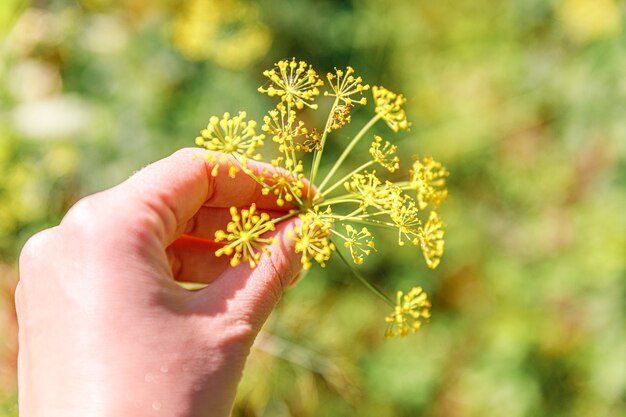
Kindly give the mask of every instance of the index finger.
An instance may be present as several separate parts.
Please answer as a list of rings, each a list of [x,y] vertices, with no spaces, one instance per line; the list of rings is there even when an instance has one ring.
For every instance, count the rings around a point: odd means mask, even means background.
[[[248,206],[254,203],[260,210],[287,211],[293,207],[277,205],[275,195],[263,195],[261,185],[240,169],[232,179],[228,174],[228,164],[221,163],[217,170],[217,175],[213,176],[211,172],[216,166],[203,157],[209,151],[193,148],[185,148],[142,169],[126,181],[109,191],[129,209],[119,211],[120,220],[132,222],[147,211],[155,215],[158,220],[153,228],[163,228],[158,231],[163,242],[167,245],[182,233],[186,224],[198,211],[203,206],[217,207]],[[258,176],[266,170],[277,171],[271,165],[250,160],[247,167]]]

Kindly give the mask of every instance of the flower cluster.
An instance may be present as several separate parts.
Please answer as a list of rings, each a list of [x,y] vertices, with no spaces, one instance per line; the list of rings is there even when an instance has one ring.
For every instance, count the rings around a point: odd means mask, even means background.
[[[436,209],[447,196],[446,183],[448,172],[440,163],[429,157],[415,159],[404,181],[388,181],[376,171],[395,173],[401,169],[397,146],[378,135],[370,136],[369,159],[352,169],[345,169],[344,162],[377,122],[382,121],[394,132],[408,129],[410,125],[403,107],[406,101],[404,97],[380,86],[371,87],[374,108],[372,117],[343,148],[342,154],[327,166],[321,163],[327,140],[338,140],[346,135],[334,135],[335,131],[345,128],[352,120],[351,113],[357,106],[365,106],[369,100],[363,95],[371,89],[352,68],[336,69],[326,76],[328,88],[322,94],[332,101],[325,126],[309,127],[301,116],[301,111],[318,109],[317,99],[325,84],[310,64],[293,59],[281,60],[262,74],[270,81],[258,91],[279,100],[264,118],[260,129],[276,144],[277,156],[270,160],[272,167],[260,173],[247,168],[248,159],[261,160],[259,150],[264,144],[265,135],[256,133],[256,122],[246,120],[245,111],[233,116],[226,112],[222,117],[212,117],[195,142],[211,151],[205,156],[213,165],[212,175],[219,175],[219,166],[226,165],[231,176],[242,170],[262,186],[263,195],[275,195],[277,204],[290,210],[283,216],[273,220],[267,213],[258,213],[254,204],[249,208],[231,208],[232,219],[225,229],[215,232],[215,241],[224,244],[215,254],[231,256],[231,265],[237,265],[243,262],[254,268],[273,241],[268,235],[279,221],[298,216],[298,225],[287,233],[300,257],[303,268],[309,269],[315,261],[323,267],[335,253],[349,265],[356,277],[393,307],[393,312],[386,317],[387,327],[386,336],[404,336],[419,329],[423,320],[430,318],[430,303],[420,287],[413,288],[406,295],[399,290],[395,303],[365,279],[354,265],[361,265],[376,249],[372,231],[390,229],[397,233],[399,247],[410,244],[422,252],[427,266],[433,270],[439,265],[444,249],[444,225]],[[310,160],[310,170],[307,174],[311,187],[304,186],[305,166]],[[342,256],[342,249],[350,253],[349,257]],[[320,172],[326,173],[320,181]],[[344,176],[336,175],[345,170]]]

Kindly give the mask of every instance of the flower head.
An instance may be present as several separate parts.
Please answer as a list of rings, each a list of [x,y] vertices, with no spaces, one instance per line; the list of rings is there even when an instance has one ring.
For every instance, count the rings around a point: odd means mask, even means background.
[[[351,109],[351,106],[348,102],[347,104],[341,105],[336,106],[336,107],[332,114],[331,122],[329,127],[329,131],[337,130],[341,128],[352,121],[350,113]]]
[[[416,159],[410,171],[410,187],[416,191],[418,204],[420,209],[424,209],[431,203],[436,207],[447,197],[448,193],[445,179],[449,174],[445,167],[428,155],[422,161]]]
[[[303,181],[304,176],[301,172],[303,168],[300,161],[292,171],[282,169],[273,173],[266,169],[260,178],[260,182],[264,185],[262,192],[263,196],[272,193],[277,197],[276,202],[279,206],[283,206],[287,202],[292,202],[295,198],[299,203],[303,193],[304,184]]]
[[[287,169],[292,169],[296,162],[294,157],[297,146],[294,139],[300,136],[307,134],[307,130],[302,121],[296,122],[296,113],[283,105],[283,103],[279,103],[277,108],[269,111],[269,115],[264,117],[264,124],[261,126],[263,131],[272,136],[272,140],[278,144],[278,150],[283,156],[284,160],[284,164]]]
[[[225,241],[229,243],[216,251],[216,256],[229,255],[233,255],[230,262],[232,266],[236,266],[240,264],[241,260],[248,263],[253,268],[259,263],[262,252],[267,252],[269,244],[273,243],[274,239],[260,237],[266,232],[274,230],[274,223],[271,222],[269,215],[265,213],[257,214],[255,203],[248,209],[244,209],[239,212],[236,207],[231,207],[230,212],[232,220],[228,223],[226,232],[219,230],[215,232],[215,241],[220,242]]]
[[[345,188],[355,197],[360,201],[360,207],[365,211],[369,206],[381,209],[388,209],[394,204],[401,193],[400,188],[388,181],[383,183],[376,175],[376,171],[368,172],[367,171],[362,174],[360,173],[353,174],[350,180],[344,184]]]
[[[380,115],[390,128],[395,132],[399,130],[404,130],[409,128],[410,124],[407,119],[405,112],[402,107],[405,104],[406,100],[403,95],[394,93],[383,87],[374,86],[372,88],[372,92],[375,104],[375,112]]]
[[[232,178],[238,170],[237,166],[230,162],[228,156],[230,155],[238,162],[245,167],[247,159],[251,158],[256,160],[260,159],[260,155],[256,152],[256,148],[263,145],[264,135],[256,135],[256,121],[252,121],[245,122],[246,112],[241,112],[236,116],[231,117],[230,113],[226,112],[220,120],[217,116],[212,116],[206,128],[201,131],[201,136],[196,137],[196,144],[205,148],[211,151],[220,152],[219,157],[211,153],[207,153],[205,158],[215,164],[211,175],[216,176],[221,163],[229,162],[229,174]]]
[[[419,211],[413,201],[409,201],[404,204],[397,204],[392,208],[390,216],[394,224],[398,230],[398,245],[402,247],[405,243],[403,239],[405,239],[411,242],[415,243],[415,239],[419,236],[419,228],[421,222],[418,216]]]
[[[392,173],[399,169],[399,157],[395,154],[397,151],[397,146],[393,145],[388,141],[385,141],[384,145],[381,146],[382,142],[382,137],[375,135],[374,140],[371,145],[369,151],[375,161],[384,167],[390,172]]]
[[[431,269],[436,268],[440,262],[440,259],[444,251],[444,225],[438,215],[435,211],[431,211],[428,219],[425,225],[418,230],[418,237],[413,243],[421,247],[427,266]]]
[[[346,230],[346,234],[345,236],[335,232],[338,235],[345,241],[344,246],[349,249],[354,263],[358,265],[363,263],[364,256],[368,256],[375,247],[373,240],[372,235],[366,227],[364,227],[359,231],[350,225],[347,224],[343,226]]]
[[[329,259],[332,253],[336,248],[330,239],[332,223],[328,216],[330,211],[322,213],[310,210],[306,213],[299,215],[300,223],[288,234],[295,242],[295,253],[301,253],[301,261],[304,269],[309,269],[312,264],[311,259],[315,260],[324,268],[325,262]]]
[[[367,99],[361,96],[363,91],[369,90],[370,86],[366,84],[362,85],[362,77],[354,77],[354,69],[348,66],[345,71],[335,68],[335,73],[328,73],[327,76],[332,92],[325,92],[324,96],[333,96],[342,101],[348,105],[359,104],[363,105],[367,103]],[[354,95],[359,95],[358,99],[350,98]]]
[[[268,88],[259,87],[258,91],[267,94],[271,97],[276,96],[280,97],[281,101],[300,109],[306,106],[317,110],[317,104],[310,104],[319,93],[318,87],[324,84],[315,71],[312,66],[303,61],[296,61],[294,57],[291,61],[286,60],[282,60],[275,64],[275,68],[263,72],[263,75],[270,79],[272,83]]]
[[[421,328],[422,320],[430,318],[430,309],[431,305],[426,294],[421,287],[414,287],[406,295],[401,291],[397,291],[396,301],[396,305],[392,313],[385,318],[387,324],[386,337],[406,336],[411,332],[415,333]]]

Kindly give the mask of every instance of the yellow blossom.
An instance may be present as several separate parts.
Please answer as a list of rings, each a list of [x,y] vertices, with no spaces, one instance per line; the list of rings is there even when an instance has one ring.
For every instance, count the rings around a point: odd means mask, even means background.
[[[387,140],[381,148],[382,138],[379,136],[375,135],[374,140],[371,145],[369,151],[375,161],[380,164],[392,173],[399,169],[399,157],[395,154],[397,151],[397,146],[393,145]]]
[[[373,240],[372,235],[366,227],[364,227],[359,231],[350,225],[346,224],[344,226],[346,230],[346,236],[342,235],[337,232],[333,232],[345,240],[344,245],[347,249],[349,249],[354,263],[358,265],[363,263],[364,256],[368,256],[375,247]]]
[[[383,87],[374,86],[372,88],[372,92],[375,104],[375,112],[380,115],[390,128],[395,132],[399,130],[404,130],[409,128],[410,124],[407,119],[405,112],[402,107],[405,104],[406,100],[403,95],[394,93]]]
[[[354,69],[348,66],[345,71],[335,68],[335,73],[329,73],[326,75],[333,93],[325,91],[324,96],[333,96],[342,101],[347,105],[359,104],[363,105],[367,103],[367,99],[361,96],[363,91],[369,90],[370,86],[366,84],[363,86],[361,77],[354,77]],[[359,94],[360,98],[357,99],[351,98],[351,96]]]
[[[344,184],[346,190],[353,194],[360,202],[360,207],[365,211],[369,207],[374,207],[380,209],[389,209],[395,202],[401,193],[401,190],[392,183],[388,181],[383,183],[376,175],[376,171],[368,172],[367,171],[362,174],[360,173],[353,174],[350,180]]]
[[[220,120],[217,116],[212,116],[206,128],[201,131],[201,136],[196,137],[196,144],[205,148],[211,151],[220,152],[219,156],[208,152],[204,158],[215,164],[212,173],[213,177],[217,175],[220,164],[229,162],[229,174],[232,178],[239,169],[228,158],[229,155],[233,156],[235,160],[245,167],[248,158],[258,160],[262,157],[257,153],[256,148],[263,145],[264,135],[256,135],[256,121],[252,121],[245,122],[246,112],[241,112],[236,116],[231,117],[230,113],[226,112]]]
[[[450,174],[442,165],[431,157],[427,156],[422,161],[416,159],[410,171],[410,187],[415,190],[417,194],[418,205],[420,209],[425,209],[431,202],[435,208],[447,197],[448,193],[445,178]]]
[[[232,220],[228,223],[226,232],[222,230],[215,231],[215,241],[220,242],[225,241],[229,243],[216,251],[216,256],[229,255],[233,255],[230,262],[232,266],[236,266],[240,264],[241,260],[248,263],[252,269],[259,263],[262,252],[267,252],[268,245],[273,243],[274,239],[260,237],[267,232],[274,230],[274,223],[271,222],[269,215],[265,213],[257,214],[255,203],[248,209],[244,209],[239,212],[236,207],[231,207],[230,212]]]
[[[391,219],[398,230],[398,245],[401,246],[405,245],[403,238],[415,243],[415,239],[419,237],[419,229],[421,222],[418,216],[419,211],[412,201],[409,201],[405,204],[400,204],[394,205],[390,215]]]
[[[316,110],[318,104],[311,104],[315,97],[319,95],[319,91],[318,87],[324,84],[315,71],[312,66],[303,61],[296,61],[294,57],[291,61],[286,60],[282,60],[275,64],[275,68],[263,72],[263,75],[270,79],[272,83],[268,88],[259,87],[258,92],[265,93],[270,97],[277,96],[284,102],[301,110],[305,105]]]
[[[351,114],[350,116],[351,105],[348,103],[344,105],[340,105],[336,106],[332,114],[331,121],[329,128],[329,131],[337,130],[341,128],[347,124],[351,122]]]
[[[288,234],[295,242],[295,253],[301,253],[301,262],[304,269],[309,269],[312,265],[311,260],[314,259],[323,267],[335,249],[334,245],[330,240],[332,223],[328,218],[330,211],[321,214],[314,211],[310,211],[299,215],[300,223]]]
[[[303,194],[304,184],[302,180],[305,176],[301,173],[302,167],[301,162],[298,162],[294,171],[282,170],[272,172],[265,170],[263,174],[259,179],[264,185],[262,192],[265,195],[272,193],[277,197],[276,202],[279,206],[283,206],[287,202],[291,202],[295,199],[299,201]],[[278,164],[279,158],[273,161]]]
[[[418,236],[413,243],[421,247],[427,265],[430,269],[434,269],[439,265],[441,256],[443,255],[445,242],[444,241],[444,225],[438,215],[435,211],[431,211],[428,219],[424,227],[420,227],[418,231]]]
[[[307,130],[301,120],[296,123],[296,113],[287,108],[280,102],[276,109],[269,111],[269,115],[264,117],[264,124],[261,126],[263,131],[272,136],[272,140],[278,144],[278,151],[283,155],[284,161],[284,166],[288,169],[292,169],[296,162],[294,159],[294,152],[296,149],[294,139],[302,135],[307,135]]]
[[[385,318],[387,324],[386,337],[406,336],[411,332],[415,333],[421,328],[422,320],[430,318],[430,309],[431,305],[426,294],[421,287],[413,287],[406,296],[402,291],[398,291],[396,297],[396,305],[392,313]]]

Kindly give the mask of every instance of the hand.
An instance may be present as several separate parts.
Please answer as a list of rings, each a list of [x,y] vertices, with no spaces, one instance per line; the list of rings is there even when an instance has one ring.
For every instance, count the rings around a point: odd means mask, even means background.
[[[20,416],[25,417],[48,416],[229,416],[238,384],[252,342],[285,289],[300,271],[300,262],[286,233],[293,225],[294,219],[277,224],[271,258],[264,255],[257,268],[252,269],[246,264],[230,268],[228,257],[215,257],[215,251],[220,245],[210,241],[217,229],[223,229],[230,220],[229,206],[248,206],[252,203],[276,217],[282,210],[271,196],[263,196],[259,185],[241,171],[234,179],[227,177],[227,167],[221,165],[218,177],[210,176],[212,166],[201,157],[192,161],[193,154],[202,155],[202,151],[186,149],[147,167],[116,187],[82,199],[67,214],[60,225],[37,234],[26,243],[20,258],[20,280],[16,293],[20,346],[18,366]],[[196,291],[184,290],[175,280],[208,284],[206,288]],[[270,166],[250,162],[250,168],[257,172]]]

